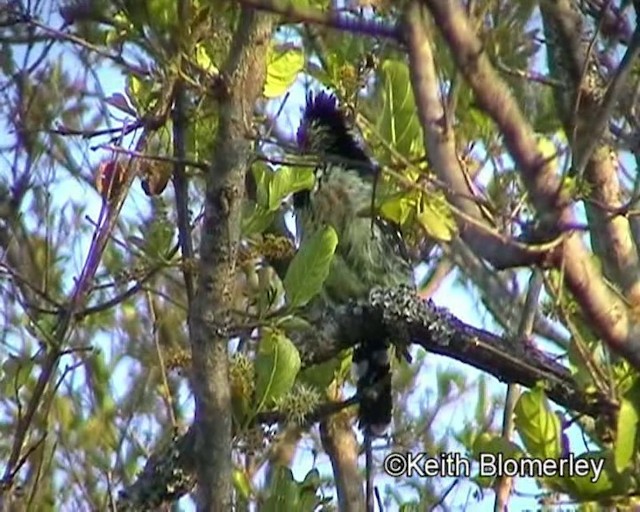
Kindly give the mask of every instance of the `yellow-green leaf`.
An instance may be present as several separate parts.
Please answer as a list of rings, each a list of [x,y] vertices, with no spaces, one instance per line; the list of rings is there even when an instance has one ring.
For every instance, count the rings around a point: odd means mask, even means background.
[[[450,241],[456,229],[456,225],[449,206],[445,199],[438,195],[433,195],[429,196],[423,195],[423,199],[420,203],[420,209],[417,214],[416,219],[425,230],[429,236],[435,239],[443,241]]]
[[[557,157],[558,153],[558,150],[554,142],[550,139],[540,134],[536,134],[537,146],[538,150],[545,160],[545,165],[547,165],[554,169],[558,167],[558,161]]]
[[[382,83],[383,107],[377,125],[380,135],[400,153],[407,157],[422,153],[423,147],[421,126],[417,117],[415,104],[407,64],[398,60],[386,60],[381,67]]]
[[[530,454],[535,457],[556,459],[561,456],[561,426],[559,418],[550,408],[545,393],[541,387],[537,387],[522,394],[515,408],[515,425],[525,446]]]
[[[394,222],[399,225],[404,225],[414,211],[415,211],[416,203],[415,196],[404,194],[398,194],[384,201],[380,207],[380,211],[384,218]]]
[[[628,466],[636,452],[639,415],[637,405],[639,402],[640,386],[637,380],[632,387],[626,392],[622,399],[617,420],[617,432],[614,450],[614,458],[616,471],[620,473]]]
[[[196,63],[203,69],[210,73],[217,74],[219,70],[215,65],[211,59],[204,45],[200,43],[196,45]]]
[[[245,471],[240,469],[234,469],[232,475],[233,484],[235,489],[244,500],[249,500],[251,496],[252,492],[251,482],[247,475]]]
[[[283,95],[295,81],[299,72],[304,68],[304,53],[299,49],[293,48],[289,48],[282,50],[272,46],[268,54],[267,73],[264,88],[264,96],[268,98],[274,98]]]
[[[606,496],[614,490],[614,487],[623,489],[627,488],[631,483],[627,475],[616,475],[612,459],[611,452],[599,451],[597,452],[589,452],[576,457],[576,461],[583,459],[589,461],[589,465],[592,469],[588,474],[583,476],[575,475],[567,482],[569,485],[569,490],[581,500],[585,500],[592,499],[599,496]],[[594,463],[601,472],[597,475],[593,470]]]

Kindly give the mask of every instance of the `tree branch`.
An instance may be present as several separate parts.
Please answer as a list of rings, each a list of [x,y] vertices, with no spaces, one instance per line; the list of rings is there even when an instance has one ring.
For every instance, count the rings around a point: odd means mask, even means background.
[[[411,0],[405,14],[405,21],[412,85],[418,109],[418,116],[423,127],[426,152],[430,166],[445,185],[449,201],[468,216],[485,225],[486,221],[477,202],[473,200],[473,194],[463,173],[456,151],[454,133],[439,94],[439,84],[434,61],[430,38],[427,31],[426,9],[422,7],[419,0]],[[508,236],[500,237],[492,230],[479,229],[477,225],[461,220],[460,236],[476,253],[488,261],[497,269],[528,265],[541,261],[544,256],[541,252],[528,250],[520,244],[512,243]]]
[[[338,510],[346,512],[359,512],[365,509],[362,488],[362,479],[358,466],[358,457],[359,447],[349,416],[343,413],[339,413],[323,420],[320,424],[320,433],[322,445],[330,459],[335,480],[337,494]]]
[[[563,226],[576,226],[575,215],[571,207],[572,199],[568,191],[561,188],[561,184],[548,160],[538,151],[533,129],[527,122],[514,97],[495,71],[483,50],[481,42],[473,30],[465,13],[457,1],[439,0],[424,0],[449,46],[456,63],[474,92],[478,104],[497,124],[504,137],[504,142],[522,176],[525,186],[538,213],[541,224],[552,233],[562,232]],[[567,284],[587,317],[591,318],[594,329],[612,349],[622,355],[636,368],[640,368],[640,327],[631,317],[625,303],[607,284],[578,233],[573,232],[566,237],[562,243],[550,251],[549,258],[551,263],[564,269]]]
[[[242,4],[282,15],[288,22],[295,23],[314,24],[326,26],[353,34],[360,34],[378,38],[386,38],[401,41],[402,35],[396,26],[385,25],[377,21],[340,15],[334,10],[323,12],[318,9],[296,6],[294,1],[280,0],[239,0]]]
[[[632,40],[613,79],[605,92],[596,75],[599,71],[596,60],[582,42],[585,36],[581,16],[569,0],[554,2],[545,2],[540,7],[545,30],[548,35],[547,50],[550,62],[554,63],[549,70],[564,79],[566,89],[572,92],[568,95],[556,94],[556,102],[566,133],[571,140],[573,159],[572,174],[579,177],[584,176],[590,185],[588,198],[585,202],[585,209],[590,228],[591,242],[595,254],[602,260],[604,273],[609,280],[621,288],[626,298],[636,304],[640,298],[640,264],[629,221],[621,212],[613,213],[622,206],[620,185],[618,177],[617,159],[612,158],[612,148],[602,142],[602,135],[609,122],[611,115],[627,84],[630,71],[640,49],[640,27],[636,27]]]
[[[222,89],[219,107],[218,127],[211,167],[206,176],[205,208],[200,249],[199,279],[189,323],[192,352],[192,387],[195,398],[196,461],[198,488],[198,510],[225,512],[232,509],[232,469],[231,405],[228,369],[228,353],[225,329],[234,295],[234,277],[240,231],[245,176],[251,151],[247,136],[255,103],[262,91],[266,67],[266,57],[272,31],[273,21],[271,17],[243,7],[227,59],[222,71]]]
[[[574,379],[569,370],[530,344],[522,343],[512,337],[502,337],[464,323],[447,311],[419,298],[410,287],[372,290],[368,302],[348,305],[334,310],[308,330],[288,333],[301,353],[303,368],[324,362],[336,356],[340,351],[350,347],[379,329],[381,324],[398,338],[421,346],[428,351],[456,359],[488,373],[507,384],[520,384],[529,388],[542,384],[548,397],[569,412],[608,420],[610,424],[616,416],[619,404],[604,394],[584,392]],[[176,500],[189,491],[189,476],[194,470],[193,458],[202,456],[196,447],[193,428],[182,436],[175,436],[172,444],[175,448],[161,447],[162,457],[152,456],[138,480],[121,492],[122,503],[129,502],[134,495],[156,500],[143,506],[143,502],[136,501],[137,510],[155,510],[161,504]],[[321,404],[306,417],[305,424],[320,421],[357,402],[357,397],[352,397],[343,402],[332,402]],[[277,411],[266,411],[259,414],[255,421],[270,424],[286,420],[286,415]],[[173,489],[182,489],[180,496]]]
[[[461,240],[455,238],[449,246],[443,245],[443,250],[453,261],[461,272],[467,275],[481,292],[481,299],[488,310],[506,330],[515,330],[522,316],[524,307],[524,299],[509,288],[509,274],[493,272],[485,262]],[[543,312],[537,311],[533,328],[535,334],[552,342],[560,347],[567,348],[570,339],[561,331],[559,327],[544,316]]]
[[[173,156],[176,160],[173,165],[173,182],[175,194],[178,230],[178,237],[184,264],[182,269],[188,306],[193,301],[195,278],[192,263],[194,254],[189,211],[189,181],[186,175],[186,140],[188,128],[187,110],[188,102],[186,87],[182,79],[178,78],[175,85],[174,96],[174,104],[172,113],[173,121]],[[189,0],[178,0],[178,15],[181,29],[178,35],[179,40],[174,42],[176,57],[181,68],[184,64],[180,56],[185,49],[183,45],[189,40],[190,4]]]

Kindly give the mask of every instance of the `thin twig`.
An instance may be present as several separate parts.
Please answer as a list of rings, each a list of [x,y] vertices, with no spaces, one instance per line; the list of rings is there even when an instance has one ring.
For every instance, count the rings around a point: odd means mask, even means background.
[[[164,389],[164,396],[171,424],[174,428],[177,427],[177,422],[174,411],[173,400],[166,371],[166,367],[159,338],[160,337],[158,322],[159,322],[154,302],[150,292],[147,292],[146,295],[148,311],[149,311],[152,327],[154,343],[158,359],[158,363]]]
[[[529,282],[529,287],[522,313],[521,320],[516,335],[516,340],[521,343],[527,343],[532,334],[535,320],[538,310],[538,303],[543,283],[543,278],[542,273],[539,269],[535,269],[532,273]],[[509,442],[514,430],[514,413],[517,402],[520,395],[520,386],[517,384],[508,384],[507,389],[503,416],[502,437]],[[507,505],[513,482],[513,477],[506,476],[498,479],[496,486],[495,493],[494,512],[501,512],[507,509]]]

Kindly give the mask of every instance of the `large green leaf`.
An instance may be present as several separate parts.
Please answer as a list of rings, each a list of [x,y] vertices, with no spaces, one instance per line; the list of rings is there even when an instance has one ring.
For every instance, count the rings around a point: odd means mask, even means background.
[[[256,413],[271,405],[278,399],[285,395],[292,387],[301,366],[300,356],[295,346],[281,331],[270,329],[265,329],[264,335],[260,342],[255,364],[256,374],[256,383],[255,394],[258,406]]]
[[[263,206],[248,201],[244,206],[242,225],[242,230],[243,236],[248,236],[262,232],[271,225],[276,215],[276,212],[269,211]]]
[[[282,466],[276,466],[269,486],[267,498],[264,503],[260,508],[260,512],[269,512],[292,511],[297,510],[297,506],[299,501],[299,484],[294,480],[292,472],[289,468]]]
[[[380,211],[385,218],[401,226],[405,224],[416,210],[416,206],[420,193],[419,191],[403,192],[388,197],[380,206]]]
[[[300,190],[311,189],[314,183],[314,174],[312,168],[300,167],[281,167],[278,171],[273,173],[267,183],[268,193],[268,207],[270,211],[274,211],[280,208],[281,202],[285,197]]]
[[[287,296],[288,305],[292,308],[303,306],[319,293],[329,273],[334,254],[338,241],[337,233],[330,225],[317,232],[310,238],[304,242],[290,264],[283,283]]]
[[[241,498],[246,501],[249,500],[252,494],[252,487],[251,482],[246,472],[242,469],[237,468],[233,470],[232,477],[234,488],[238,493]]]
[[[545,393],[541,387],[537,387],[522,394],[515,408],[515,425],[522,440],[529,453],[533,456],[548,459],[555,459],[561,457],[561,428],[560,419],[550,408]]]
[[[256,200],[258,204],[271,212],[278,210],[280,208],[282,200],[289,195],[304,189],[311,189],[314,183],[314,174],[312,169],[307,167],[290,167],[284,166],[275,171],[271,170],[268,166],[262,163],[256,163],[252,168],[253,179],[255,183],[256,191]]]
[[[304,479],[300,484],[300,499],[299,510],[308,511],[318,510],[316,509],[321,502],[317,495],[317,490],[321,487],[322,483],[319,471],[315,468],[312,468],[307,474]]]
[[[638,409],[638,404],[640,404],[640,386],[638,381],[627,391],[622,399],[617,420],[617,432],[614,450],[614,458],[616,471],[621,472],[631,463],[633,455],[636,453],[638,425],[640,417]]]
[[[414,155],[421,154],[423,150],[422,132],[416,112],[416,108],[410,81],[408,67],[402,61],[388,60],[383,63],[381,70],[382,82],[383,108],[377,124],[379,134],[400,153],[407,157]]]
[[[269,202],[269,188],[274,172],[265,164],[261,162],[257,162],[252,166],[251,170],[255,184],[256,190],[256,201],[258,205],[268,208]]]
[[[304,68],[304,53],[299,49],[293,48],[279,49],[272,46],[268,54],[267,73],[264,88],[264,96],[268,98],[274,98],[284,94],[295,81],[299,72]]]

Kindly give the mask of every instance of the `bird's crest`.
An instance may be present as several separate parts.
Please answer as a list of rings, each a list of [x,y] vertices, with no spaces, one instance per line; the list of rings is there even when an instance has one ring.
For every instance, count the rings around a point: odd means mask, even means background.
[[[359,167],[361,170],[366,169],[370,171],[373,167],[372,162],[357,141],[347,122],[344,112],[339,108],[337,100],[334,95],[322,91],[314,96],[312,92],[308,93],[301,123],[297,132],[297,142],[303,152],[324,155],[345,160],[345,166]]]

